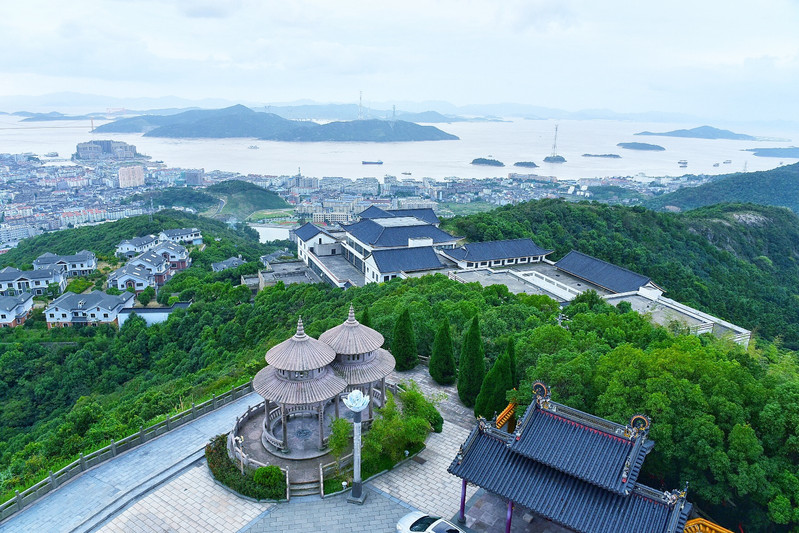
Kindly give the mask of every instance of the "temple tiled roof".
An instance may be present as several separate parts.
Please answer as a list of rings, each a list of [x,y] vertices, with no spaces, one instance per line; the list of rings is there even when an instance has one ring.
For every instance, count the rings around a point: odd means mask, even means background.
[[[279,403],[296,405],[311,404],[328,400],[334,398],[346,390],[347,386],[346,381],[338,376],[329,368],[324,368],[321,373],[311,379],[301,380],[291,380],[281,377],[277,368],[273,366],[268,366],[258,372],[253,380],[253,389],[261,396],[274,402]]]
[[[519,424],[517,436],[511,443],[511,450],[575,477],[619,494],[629,491],[637,478],[646,455],[654,447],[654,442],[646,439],[646,432],[632,432],[624,426],[612,423],[553,402],[547,402],[548,409],[543,409],[534,401]]]
[[[580,278],[615,293],[622,293],[636,291],[650,282],[650,278],[577,251],[573,250],[555,264],[556,268]]]
[[[382,250],[376,250],[372,252],[372,256],[378,269],[381,273],[398,272],[408,272],[432,270],[443,268],[443,265],[438,257],[438,255],[431,246],[423,247],[402,248]]]
[[[469,243],[461,247],[445,251],[445,253],[454,259],[464,261],[472,261],[476,262],[524,257],[531,257],[544,256],[552,252],[552,250],[547,250],[540,247],[531,240],[532,239],[518,239]]]
[[[321,368],[329,364],[335,359],[336,353],[329,345],[305,334],[301,317],[298,321],[297,331],[295,335],[268,350],[265,357],[267,363],[276,369],[291,371],[307,371]]]
[[[351,304],[349,312],[348,319],[343,323],[322,333],[318,340],[330,346],[337,354],[344,354],[348,355],[363,354],[374,351],[382,346],[384,342],[384,337],[377,331],[361,324],[355,319],[354,308]]]
[[[354,224],[342,226],[346,231],[365,244],[380,247],[391,247],[408,246],[408,239],[419,238],[430,238],[434,244],[454,242],[458,239],[435,226],[412,217],[395,217],[397,218],[364,219]],[[387,221],[397,222],[393,225]],[[408,223],[404,224],[407,218]]]
[[[415,217],[429,224],[439,224],[440,221],[433,209],[429,208],[409,209],[397,209],[385,210],[375,206],[371,206],[357,215],[362,219],[390,218],[395,217]]]
[[[395,360],[392,354],[386,350],[381,348],[374,351],[373,358],[364,361],[360,361],[349,363],[337,360],[330,364],[334,371],[346,381],[348,385],[361,385],[376,382],[389,375],[395,369]]]
[[[295,235],[302,241],[306,242],[312,238],[319,233],[327,233],[321,228],[309,222],[294,230]]]
[[[581,533],[615,533],[633,530],[637,533],[681,533],[693,506],[681,495],[665,493],[637,484],[633,485],[629,495],[618,494],[564,473],[513,451],[509,445],[514,436],[498,430],[487,428],[481,429],[479,425],[471,433],[464,446],[464,451],[450,464],[449,472],[494,493],[524,506],[545,518]]]

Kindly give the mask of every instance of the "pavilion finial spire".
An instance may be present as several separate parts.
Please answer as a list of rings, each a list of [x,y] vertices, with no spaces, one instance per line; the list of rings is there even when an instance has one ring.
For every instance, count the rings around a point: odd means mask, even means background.
[[[298,320],[297,329],[295,336],[298,337],[304,337],[305,335],[304,328],[301,316],[300,316]]]
[[[352,303],[351,303],[349,311],[349,313],[347,321],[351,323],[357,322],[356,321],[354,307]]]

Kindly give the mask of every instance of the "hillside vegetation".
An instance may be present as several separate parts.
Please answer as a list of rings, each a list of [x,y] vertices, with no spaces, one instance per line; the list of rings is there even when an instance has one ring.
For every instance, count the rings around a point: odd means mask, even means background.
[[[549,258],[556,260],[575,249],[646,275],[667,291],[666,296],[748,328],[769,339],[781,338],[787,347],[799,348],[799,218],[787,209],[749,204],[731,204],[704,208],[682,214],[660,213],[637,207],[632,208],[585,202],[569,203],[559,200],[541,200],[500,208],[493,211],[445,220],[442,226],[452,233],[476,241],[529,237],[542,247],[556,250]]]
[[[110,326],[46,331],[40,317],[22,328],[0,331],[0,384],[0,485],[4,499],[13,496],[13,489],[31,484],[84,452],[137,431],[140,427],[252,378],[263,365],[266,350],[292,335],[300,313],[308,334],[314,337],[345,320],[350,301],[359,313],[368,306],[373,326],[386,337],[386,345],[391,347],[394,324],[402,311],[409,310],[419,353],[429,356],[433,338],[444,316],[451,323],[455,354],[459,354],[468,324],[478,315],[488,364],[493,363],[511,339],[517,347],[517,367],[523,379],[519,401],[528,402],[531,382],[541,378],[551,385],[555,399],[625,424],[638,411],[652,416],[652,438],[658,443],[646,463],[640,480],[662,491],[690,483],[689,497],[729,526],[743,520],[749,532],[774,531],[767,524],[797,522],[790,514],[796,507],[797,446],[794,428],[799,421],[795,400],[798,395],[796,354],[773,347],[748,350],[715,338],[675,336],[637,313],[611,307],[590,294],[580,298],[564,311],[571,319],[567,330],[556,325],[560,307],[546,296],[509,294],[505,287],[460,284],[441,275],[387,282],[343,291],[323,284],[278,286],[265,289],[249,304],[250,292],[222,272],[193,285],[193,306],[174,313],[167,322],[147,328],[142,319],[131,319],[118,331]],[[78,347],[62,345],[60,341],[77,342]],[[38,343],[42,335],[54,343]]]
[[[225,204],[219,215],[231,215],[240,220],[245,220],[253,213],[264,210],[287,208],[291,206],[277,194],[251,183],[238,180],[228,180],[213,185],[205,189],[208,194],[224,200]]]
[[[786,207],[799,214],[799,162],[766,171],[730,174],[697,187],[683,188],[671,193],[648,200],[645,205],[653,209],[662,209],[669,205],[685,210],[721,203],[730,202],[741,203],[745,202]]]

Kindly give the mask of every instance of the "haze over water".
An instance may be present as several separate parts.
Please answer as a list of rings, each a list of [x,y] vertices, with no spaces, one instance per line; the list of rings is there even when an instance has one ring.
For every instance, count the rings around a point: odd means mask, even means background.
[[[799,160],[755,157],[747,148],[793,146],[796,142],[710,140],[667,137],[634,136],[641,131],[661,132],[694,127],[700,124],[649,123],[605,120],[533,120],[515,119],[511,122],[466,122],[434,125],[461,138],[457,141],[390,143],[299,143],[264,141],[247,138],[225,139],[171,139],[144,137],[140,134],[110,134],[90,133],[90,121],[20,122],[16,116],[0,116],[0,152],[13,153],[32,152],[41,155],[54,150],[66,159],[74,152],[76,143],[96,139],[115,139],[136,145],[139,151],[172,167],[198,168],[270,175],[296,174],[299,167],[306,176],[377,177],[388,175],[418,178],[443,179],[449,177],[471,178],[504,177],[511,172],[572,179],[581,178],[646,175],[651,177],[690,174],[718,174],[742,171],[745,163],[748,171],[765,170]],[[543,164],[543,158],[551,153],[555,124],[559,125],[557,152],[568,160],[563,164]],[[615,145],[620,142],[643,142],[662,146],[667,149],[661,152],[626,150]],[[491,157],[505,163],[505,167],[474,166],[469,163],[476,157]],[[737,133],[768,137],[792,137],[787,132],[736,130]],[[515,161],[535,161],[541,168],[531,169],[512,166]],[[581,157],[585,153],[622,155],[621,159]],[[363,160],[382,160],[383,165],[362,165]],[[687,169],[679,168],[677,161],[688,160]],[[95,121],[95,127],[105,122]]]

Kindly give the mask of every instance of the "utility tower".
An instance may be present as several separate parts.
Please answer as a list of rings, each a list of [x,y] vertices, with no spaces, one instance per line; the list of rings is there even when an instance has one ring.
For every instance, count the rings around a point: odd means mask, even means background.
[[[153,214],[154,210],[153,205],[153,198],[151,194],[150,199],[150,203],[149,218],[149,222],[153,222]]]
[[[358,120],[363,120],[363,116],[362,97],[362,91],[360,91],[359,94],[359,99],[358,116]]]
[[[557,155],[557,143],[558,125],[556,125],[555,128],[554,140],[553,143],[552,152],[551,156],[554,157]]]

